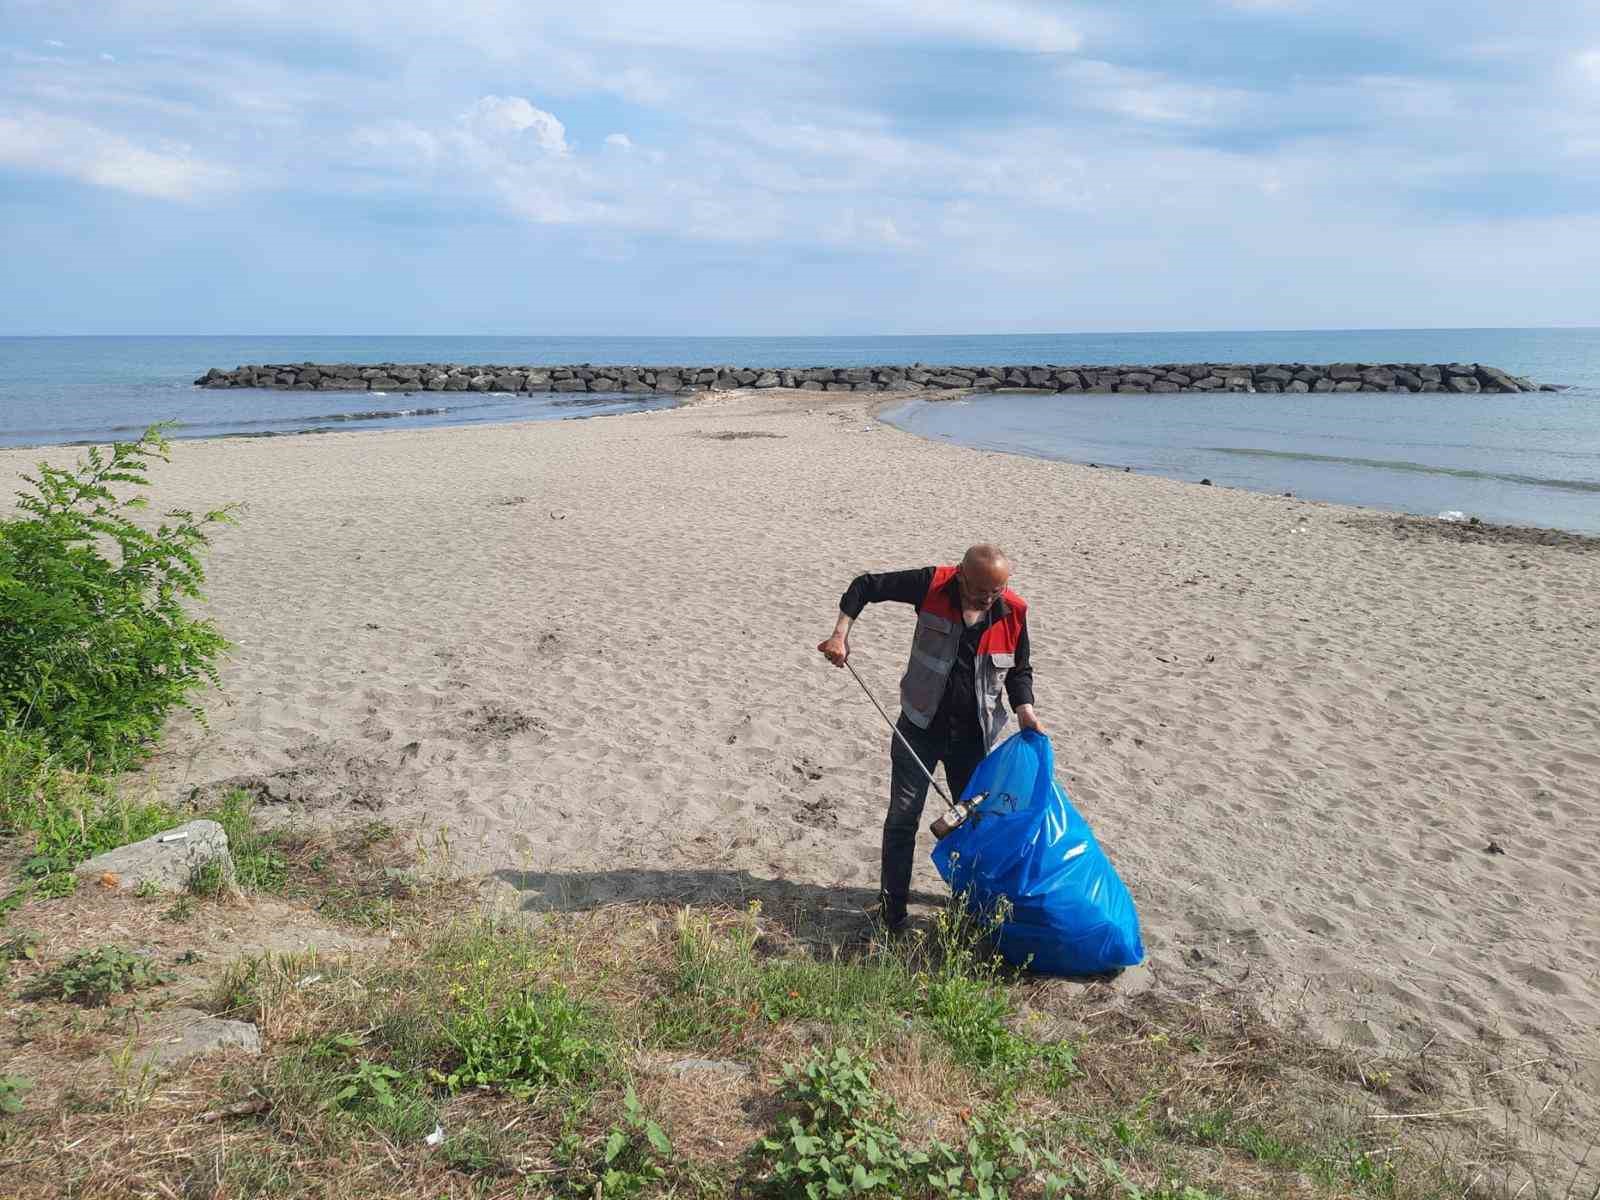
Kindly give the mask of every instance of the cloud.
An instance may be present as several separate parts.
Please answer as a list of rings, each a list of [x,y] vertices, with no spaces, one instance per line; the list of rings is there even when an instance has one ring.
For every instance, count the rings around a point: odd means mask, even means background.
[[[541,149],[550,155],[565,156],[572,151],[567,143],[564,124],[552,114],[536,107],[524,97],[487,95],[479,99],[461,118],[468,125],[490,135],[526,135]]]
[[[229,188],[235,180],[233,171],[195,159],[180,150],[151,150],[115,133],[86,122],[27,111],[16,117],[0,117],[0,164],[74,179],[85,183],[158,199],[188,201]]]
[[[848,278],[1014,281],[985,320],[1052,311],[1061,288],[1104,290],[1108,321],[1145,303],[1179,303],[1135,283],[1132,266],[1155,277],[1184,262],[1183,279],[1225,278],[1241,297],[1272,292],[1279,314],[1367,303],[1368,292],[1339,276],[1339,262],[1381,253],[1404,263],[1421,305],[1446,267],[1403,250],[1416,244],[1467,256],[1511,221],[1565,214],[1575,237],[1600,210],[1600,12],[1575,0],[1522,9],[1492,0],[1460,0],[1446,33],[1393,0],[1148,0],[815,0],[607,0],[603,22],[579,6],[513,4],[512,0],[210,0],[144,0],[139,6],[24,6],[14,45],[41,47],[50,34],[115,57],[110,71],[90,51],[44,59],[13,48],[0,71],[0,161],[10,168],[163,199],[214,198],[208,208],[269,241],[306,211],[385,262],[395,219],[447,243],[475,227],[555,260],[625,262],[657,278],[695,275],[707,262],[759,262],[772,278],[803,277],[807,263],[873,265]],[[1570,303],[1600,305],[1600,285],[1580,281]],[[1571,261],[1592,260],[1600,243],[1576,242]],[[586,278],[570,265],[564,287]]]
[[[65,43],[59,40],[53,39],[47,39],[44,44],[53,48],[65,48]]]
[[[1144,122],[1191,124],[1216,124],[1245,112],[1251,95],[1243,89],[1190,83],[1153,72],[1091,60],[1078,60],[1064,66],[1060,74],[1067,83],[1071,102],[1131,117]]]

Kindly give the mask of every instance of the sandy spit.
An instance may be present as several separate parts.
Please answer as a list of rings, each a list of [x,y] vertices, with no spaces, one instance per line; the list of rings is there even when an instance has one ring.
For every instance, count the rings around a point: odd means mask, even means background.
[[[1492,1097],[1535,1141],[1577,1152],[1600,1116],[1600,557],[1593,542],[1462,541],[1428,521],[932,444],[880,424],[860,398],[736,393],[676,411],[560,423],[179,443],[154,495],[165,506],[245,502],[242,522],[216,539],[210,610],[236,646],[207,730],[181,723],[150,774],[172,796],[231,780],[319,820],[423,820],[460,869],[487,872],[517,905],[575,907],[640,896],[702,900],[784,895],[848,923],[871,901],[887,776],[887,731],[850,679],[815,653],[853,573],[949,560],[974,539],[1005,544],[1031,608],[1038,694],[1064,779],[1139,900],[1151,962],[1127,986],[1244,990],[1278,1016],[1374,1054],[1443,1047],[1522,1067]],[[856,665],[890,704],[909,635],[909,610],[886,605],[865,613],[852,644]],[[0,478],[10,483],[42,453],[0,450]],[[943,888],[924,858],[917,887],[932,902]]]

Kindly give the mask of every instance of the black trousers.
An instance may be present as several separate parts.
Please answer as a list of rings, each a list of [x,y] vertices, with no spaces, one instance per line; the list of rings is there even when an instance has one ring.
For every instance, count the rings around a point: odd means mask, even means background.
[[[891,780],[889,805],[883,831],[881,884],[886,916],[896,917],[904,913],[909,894],[918,829],[929,788],[929,780],[897,737],[891,736]],[[896,726],[930,772],[942,762],[950,796],[958,801],[971,776],[988,751],[976,724],[968,730],[949,731],[941,714],[935,717],[932,730],[920,730],[902,715]]]

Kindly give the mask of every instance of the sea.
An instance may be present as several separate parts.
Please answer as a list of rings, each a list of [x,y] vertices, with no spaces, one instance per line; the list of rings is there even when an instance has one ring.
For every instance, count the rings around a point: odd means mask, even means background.
[[[415,362],[789,366],[1084,364],[1109,365],[1196,362],[1483,362],[1564,390],[1513,395],[1239,394],[984,396],[960,402],[909,400],[885,414],[892,423],[927,438],[1028,455],[1394,511],[1600,534],[1600,328],[1563,328],[755,338],[225,336],[0,338],[0,446],[83,444],[130,438],[154,421],[168,422],[174,438],[244,436],[570,419],[672,406],[672,397],[534,394],[206,391],[192,384],[207,368],[266,362]]]

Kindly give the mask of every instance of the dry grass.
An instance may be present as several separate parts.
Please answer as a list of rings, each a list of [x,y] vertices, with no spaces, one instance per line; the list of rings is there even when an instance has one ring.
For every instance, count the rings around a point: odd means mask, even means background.
[[[38,933],[40,961],[13,963],[5,985],[4,1073],[33,1079],[22,1113],[0,1118],[0,1196],[593,1196],[630,1087],[673,1144],[659,1178],[623,1178],[607,1195],[745,1195],[762,1172],[759,1144],[786,1116],[778,1085],[785,1067],[843,1045],[867,1054],[908,1142],[964,1145],[971,1121],[1003,1122],[1059,1161],[1073,1195],[1090,1200],[1204,1200],[1211,1197],[1289,1196],[1424,1200],[1449,1196],[1589,1197],[1587,1181],[1540,1177],[1540,1164],[1459,1098],[1463,1082],[1497,1095],[1537,1065],[1452,1061],[1435,1052],[1388,1062],[1328,1048],[1263,1021],[1244,995],[1189,998],[1010,977],[935,939],[890,946],[861,931],[846,939],[808,928],[804,912],[628,906],[510,921],[478,910],[464,886],[395,875],[417,852],[399,833],[283,838],[288,880],[283,896],[195,901],[183,920],[172,919],[173,902],[96,893],[26,904],[9,925]],[[584,1033],[600,1055],[582,1076],[537,1084],[519,1099],[502,1088],[446,1090],[434,1081],[459,1055],[453,1039],[473,1012],[494,1013],[515,996],[567,996],[595,1021]],[[180,977],[97,1010],[20,998],[27,986],[73,951],[109,942],[148,949]],[[261,1029],[264,1053],[210,1055],[164,1077],[137,1070],[132,1053],[155,1011],[185,1005],[249,1020]],[[344,1111],[334,1095],[361,1063],[393,1069],[405,1102],[393,1111],[369,1104]],[[423,1141],[434,1120],[447,1132],[442,1147]],[[710,1071],[675,1067],[692,1058],[718,1060]],[[1042,1176],[1012,1191],[1042,1195]]]

